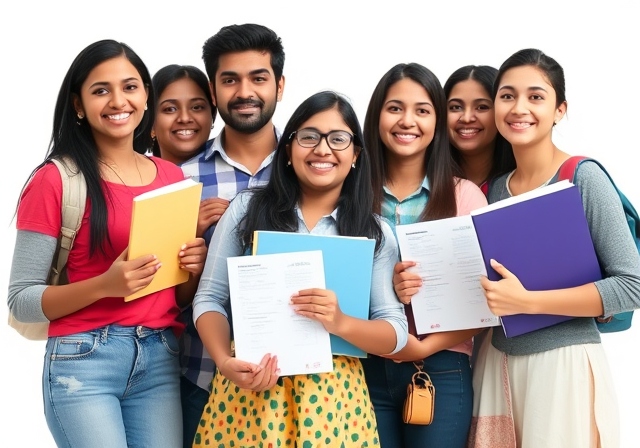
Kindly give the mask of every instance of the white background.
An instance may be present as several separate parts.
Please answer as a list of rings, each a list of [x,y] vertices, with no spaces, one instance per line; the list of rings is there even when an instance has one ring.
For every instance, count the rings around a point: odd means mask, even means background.
[[[418,62],[430,68],[443,83],[453,70],[466,64],[498,65],[515,51],[529,47],[540,48],[563,64],[567,81],[568,115],[556,128],[554,140],[561,149],[574,154],[583,153],[600,159],[635,205],[640,207],[640,154],[638,142],[638,45],[640,41],[638,5],[631,1],[574,2],[541,0],[530,2],[461,0],[433,2],[424,0],[354,2],[327,0],[320,2],[253,1],[125,2],[69,1],[41,2],[24,0],[6,2],[0,7],[1,97],[2,150],[0,208],[0,290],[6,291],[15,235],[13,215],[20,188],[31,170],[44,158],[52,131],[53,109],[62,79],[76,54],[96,39],[111,38],[127,43],[143,58],[152,74],[163,66],[172,63],[196,65],[204,70],[200,51],[205,40],[226,24],[254,22],[268,26],[282,37],[286,55],[284,95],[273,120],[282,128],[290,114],[302,100],[321,89],[332,88],[350,96],[362,121],[370,95],[381,76],[398,62]],[[0,306],[0,412],[0,447],[54,447],[43,414],[41,383],[44,342],[25,341],[5,325],[7,309]],[[603,336],[619,396],[623,448],[639,446],[637,358],[640,315],[631,331]],[[218,120],[214,134],[223,124]],[[555,375],[551,370],[538,375]]]

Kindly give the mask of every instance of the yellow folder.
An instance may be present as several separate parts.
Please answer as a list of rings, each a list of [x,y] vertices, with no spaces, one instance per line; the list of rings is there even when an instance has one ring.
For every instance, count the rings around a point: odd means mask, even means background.
[[[189,279],[189,272],[179,269],[179,261],[178,254],[182,245],[196,236],[197,222],[202,189],[203,184],[190,179],[185,180],[159,188],[137,196],[133,200],[133,205],[128,254],[128,259],[133,259],[143,255],[154,254],[162,264],[151,283],[140,291],[126,297],[124,301],[130,301],[157,291],[185,282]]]

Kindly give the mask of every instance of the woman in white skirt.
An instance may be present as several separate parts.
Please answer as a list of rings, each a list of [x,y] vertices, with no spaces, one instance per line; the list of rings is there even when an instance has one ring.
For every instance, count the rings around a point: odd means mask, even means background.
[[[603,274],[602,280],[572,288],[550,291],[527,291],[507,267],[492,261],[492,267],[504,278],[499,281],[481,280],[490,309],[499,316],[523,313],[579,316],[562,323],[508,339],[500,327],[495,327],[480,349],[474,368],[474,416],[468,447],[513,448],[543,448],[547,447],[580,448],[600,447],[615,448],[619,447],[619,425],[617,401],[611,375],[594,316],[606,316],[640,307],[640,258],[627,224],[618,194],[605,173],[593,162],[584,162],[573,180],[580,191],[594,245]],[[489,203],[524,193],[557,180],[559,167],[570,156],[557,148],[552,141],[552,129],[567,111],[563,68],[554,60],[537,49],[526,49],[515,53],[502,64],[494,88],[496,122],[498,130],[512,145],[517,166],[515,170],[494,180],[489,189]]]

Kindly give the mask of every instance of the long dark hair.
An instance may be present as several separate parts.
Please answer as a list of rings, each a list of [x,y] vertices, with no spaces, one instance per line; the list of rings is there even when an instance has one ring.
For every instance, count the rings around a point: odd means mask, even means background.
[[[430,188],[429,200],[420,217],[421,222],[455,216],[457,212],[455,193],[454,176],[462,177],[461,169],[451,156],[447,124],[446,96],[438,79],[428,68],[416,63],[401,63],[393,67],[380,79],[370,99],[364,125],[365,145],[371,153],[372,167],[372,183],[374,198],[374,211],[380,213],[383,196],[383,187],[387,179],[387,163],[385,155],[387,149],[381,139],[379,131],[380,114],[389,88],[401,79],[410,79],[422,86],[433,102],[436,116],[436,122],[434,138],[426,149],[425,166]]]
[[[55,106],[52,135],[48,151],[44,161],[34,169],[30,177],[53,158],[68,157],[74,161],[79,171],[83,173],[87,186],[87,196],[91,203],[90,226],[90,255],[103,248],[103,243],[110,243],[107,229],[108,213],[99,168],[98,151],[91,128],[86,119],[79,120],[73,101],[74,96],[80,97],[82,85],[95,67],[108,60],[119,57],[124,57],[135,67],[148,91],[147,109],[140,123],[135,129],[133,145],[136,152],[143,154],[151,147],[151,130],[155,113],[155,105],[151,77],[146,66],[136,53],[126,44],[112,40],[100,40],[89,45],[78,54],[69,68],[61,86]]]
[[[453,89],[458,83],[469,80],[473,80],[479,83],[485,91],[489,98],[493,101],[494,97],[493,92],[493,85],[497,77],[498,71],[496,68],[485,65],[468,65],[455,70],[449,77],[444,85],[445,98],[449,99]],[[516,166],[515,160],[511,146],[501,134],[497,132],[495,142],[491,168],[487,176],[483,181],[493,179],[505,173],[512,171]],[[457,164],[461,166],[461,156],[460,151],[451,143],[450,147],[452,155]]]
[[[308,119],[321,112],[336,108],[353,134],[355,149],[360,149],[356,169],[351,169],[344,181],[338,201],[337,224],[339,234],[345,236],[363,236],[376,240],[376,251],[382,240],[382,232],[379,221],[372,212],[373,196],[370,185],[370,159],[367,149],[363,145],[363,135],[357,116],[351,104],[344,96],[332,91],[323,91],[313,95],[307,99],[294,111],[284,129],[282,137],[278,143],[273,161],[270,179],[266,187],[254,190],[248,206],[247,212],[241,223],[239,233],[245,251],[251,246],[254,230],[267,230],[297,232],[298,224],[295,208],[300,198],[301,192],[299,182],[293,167],[287,165],[288,158],[287,147],[291,143],[292,135]]]
[[[159,98],[167,87],[179,80],[187,78],[193,80],[201,90],[210,107],[212,118],[212,122],[216,120],[217,110],[213,103],[209,87],[207,76],[204,72],[195,66],[172,64],[164,67],[157,71],[152,78],[152,82],[156,96],[155,99],[156,105]],[[157,140],[153,140],[152,151],[153,155],[157,157],[161,157],[159,144]]]

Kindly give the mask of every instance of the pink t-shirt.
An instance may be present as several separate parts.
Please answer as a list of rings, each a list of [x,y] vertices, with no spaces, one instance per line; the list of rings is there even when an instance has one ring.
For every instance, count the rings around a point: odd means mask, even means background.
[[[99,250],[89,256],[91,203],[88,197],[82,222],[67,262],[67,273],[70,283],[86,280],[106,272],[113,262],[127,248],[131,219],[133,196],[185,179],[182,170],[175,165],[159,158],[151,157],[157,168],[156,177],[150,185],[132,187],[103,181],[108,213],[107,227],[111,245],[104,244],[104,253]],[[175,333],[179,334],[185,326],[178,320],[179,310],[175,301],[175,288],[170,288],[127,302],[121,297],[104,298],[76,312],[50,322],[49,336],[62,336],[90,330],[113,324],[125,326],[144,326],[150,328],[173,327]],[[22,194],[17,215],[17,229],[41,233],[57,238],[61,227],[61,212],[62,182],[57,168],[52,164],[47,164],[36,172]]]
[[[468,215],[471,211],[487,205],[487,198],[479,187],[471,181],[464,179],[459,179],[456,189],[457,216]],[[451,348],[448,350],[464,353],[471,356],[473,347],[473,339],[468,340]]]

